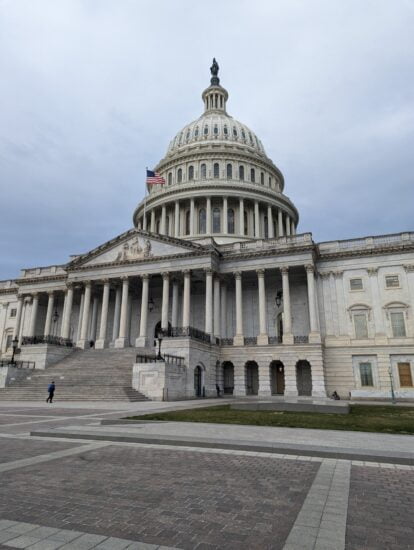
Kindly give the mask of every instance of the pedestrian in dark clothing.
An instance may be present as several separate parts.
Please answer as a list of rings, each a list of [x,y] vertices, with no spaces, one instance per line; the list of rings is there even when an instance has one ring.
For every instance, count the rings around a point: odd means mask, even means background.
[[[49,383],[48,390],[49,396],[46,400],[46,403],[52,403],[53,401],[54,394],[55,388],[55,384],[53,380],[50,385]]]

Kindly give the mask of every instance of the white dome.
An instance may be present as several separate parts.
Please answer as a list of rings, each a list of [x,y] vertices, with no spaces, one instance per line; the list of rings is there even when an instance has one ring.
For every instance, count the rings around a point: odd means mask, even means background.
[[[203,114],[201,117],[187,125],[180,131],[176,134],[175,138],[171,141],[167,153],[167,157],[194,146],[204,145],[230,144],[244,147],[253,152],[260,155],[265,156],[266,154],[262,144],[254,132],[251,131],[247,126],[236,120],[224,112],[216,111],[211,111]]]

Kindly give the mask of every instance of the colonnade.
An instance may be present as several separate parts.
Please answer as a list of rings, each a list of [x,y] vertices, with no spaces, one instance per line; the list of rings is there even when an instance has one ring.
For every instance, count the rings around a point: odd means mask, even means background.
[[[226,235],[236,235],[254,238],[269,238],[296,235],[296,227],[294,219],[285,211],[270,204],[256,200],[248,201],[242,198],[231,200],[226,197],[209,197],[199,200],[192,198],[182,201],[177,200],[159,207],[149,208],[139,219],[138,228],[144,230],[175,237],[217,234]]]
[[[121,285],[116,285],[112,336],[108,334],[108,317],[111,280],[105,279],[95,282],[102,288],[101,295],[92,292],[92,281],[83,281],[78,328],[75,345],[82,348],[88,347],[91,338],[98,349],[108,347],[110,339],[114,342],[114,346],[121,348],[129,345],[130,285],[131,277],[121,277]],[[229,340],[235,345],[245,345],[243,315],[243,271],[233,272],[235,291],[235,334],[229,336],[227,326],[227,290],[228,280],[209,269],[205,269],[205,299],[204,332],[212,337]],[[190,327],[191,299],[191,270],[185,270],[181,272],[162,272],[161,328],[164,332],[170,327]],[[148,325],[149,287],[150,277],[147,273],[135,277],[141,279],[141,296],[139,333],[135,341],[136,347],[145,347],[149,344]],[[265,269],[256,270],[257,279],[259,332],[257,336],[257,345],[265,345],[269,343],[267,325]],[[289,274],[289,266],[281,267],[283,299],[283,344],[293,344]],[[306,265],[309,312],[310,337],[320,338],[319,330],[313,265]],[[74,285],[68,282],[65,296],[60,336],[64,341],[69,340],[74,297]],[[27,336],[31,337],[35,336],[39,299],[39,293],[33,293],[31,317]],[[55,295],[52,291],[48,293],[48,300],[44,332],[45,337],[50,334]],[[15,333],[19,334],[23,297],[19,296]],[[182,318],[178,319],[180,287],[182,285]],[[98,314],[99,304],[101,304],[100,322],[98,327]],[[170,293],[172,302],[170,309]],[[171,308],[171,320],[169,314]]]

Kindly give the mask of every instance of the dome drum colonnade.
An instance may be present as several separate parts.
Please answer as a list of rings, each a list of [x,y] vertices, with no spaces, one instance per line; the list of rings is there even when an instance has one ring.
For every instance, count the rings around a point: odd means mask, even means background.
[[[202,93],[205,111],[199,119],[186,126],[171,142],[166,156],[155,169],[166,181],[165,185],[149,186],[149,197],[138,206],[133,217],[135,227],[170,236],[198,240],[213,235],[218,242],[230,242],[252,238],[268,238],[295,235],[299,217],[295,207],[283,193],[284,181],[282,173],[266,155],[263,146],[255,134],[245,126],[228,115],[226,111],[227,91],[220,86],[218,77],[212,76],[210,87]]]

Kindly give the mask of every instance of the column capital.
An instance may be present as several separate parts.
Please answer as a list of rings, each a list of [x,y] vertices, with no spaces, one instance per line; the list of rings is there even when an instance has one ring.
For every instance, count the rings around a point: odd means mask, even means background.
[[[169,272],[163,272],[162,275],[162,279],[165,280],[169,280],[170,274]]]
[[[105,278],[101,279],[101,281],[103,284],[107,284],[110,283],[110,279],[108,278]]]
[[[265,269],[257,269],[256,272],[259,278],[260,277],[264,277],[265,273]]]
[[[190,269],[186,269],[181,272],[185,275],[191,275],[191,271]]]
[[[213,269],[209,268],[205,268],[204,272],[205,271],[206,276],[209,275],[213,275]]]
[[[307,264],[306,263],[305,268],[308,273],[314,273],[315,271],[315,266],[312,264]]]
[[[47,293],[49,297],[53,297],[55,293],[56,292],[52,290],[48,290],[50,291],[47,291]]]
[[[35,291],[31,293],[31,297],[34,298],[38,298],[40,293],[37,291]]]
[[[128,281],[129,280],[129,276],[128,275],[124,275],[120,277],[121,281],[124,282]]]
[[[233,273],[235,278],[237,279],[241,279],[242,276],[242,272],[241,271],[237,271]]]
[[[371,268],[367,268],[368,275],[371,276],[375,276],[378,272],[378,267],[369,267]]]
[[[66,282],[66,290],[73,289],[74,289],[74,283],[72,282]]]
[[[92,284],[90,280],[86,280],[88,281],[83,281],[84,286],[87,287],[91,287]]]
[[[407,264],[403,265],[404,268],[406,272],[414,272],[414,264]]]
[[[279,268],[281,269],[280,270],[282,274],[288,274],[289,270],[289,266],[283,266]]]
[[[141,279],[144,280],[149,280],[150,276],[148,273],[145,273],[141,275]]]
[[[341,278],[343,275],[343,271],[339,270],[337,270],[332,272],[335,278]]]

